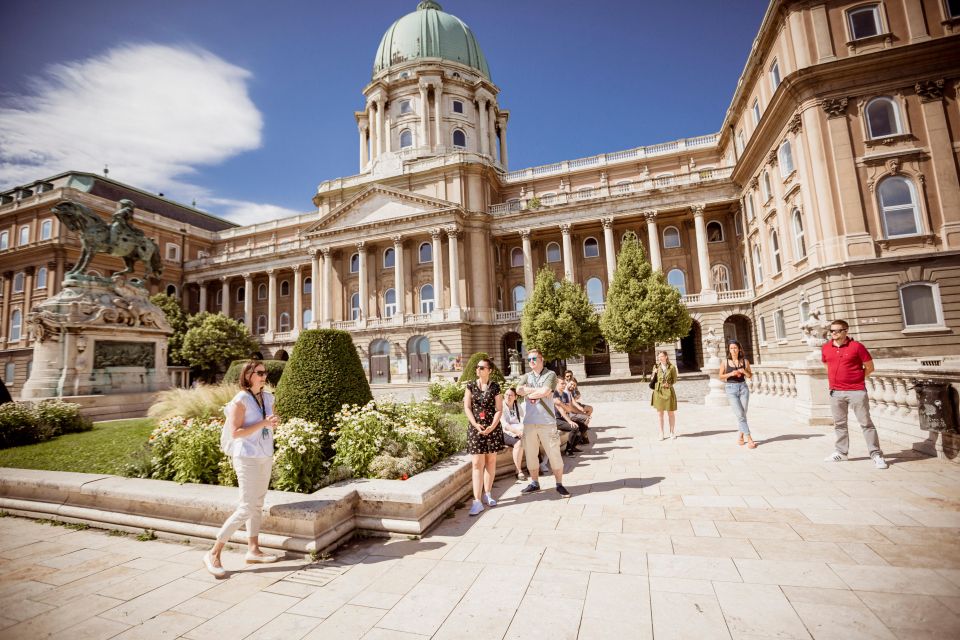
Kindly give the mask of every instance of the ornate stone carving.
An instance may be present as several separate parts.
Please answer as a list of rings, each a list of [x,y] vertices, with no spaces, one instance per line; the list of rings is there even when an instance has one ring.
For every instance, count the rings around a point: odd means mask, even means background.
[[[928,102],[940,100],[943,98],[944,79],[939,79],[935,80],[928,80],[915,83],[915,91],[920,97],[922,102]]]
[[[601,219],[601,223],[604,229],[613,229],[613,217],[605,217]]]
[[[707,359],[711,362],[718,359],[719,347],[722,342],[722,338],[717,334],[714,327],[710,327],[703,339],[703,343],[705,348]]]
[[[810,360],[819,360],[821,346],[826,343],[830,324],[826,319],[822,318],[823,311],[819,309],[812,309],[806,321],[800,324],[800,328],[804,336],[805,343],[812,349],[811,353],[806,357]]]
[[[569,223],[563,223],[559,225],[560,230],[563,235],[568,235],[570,234],[571,226]]]
[[[323,247],[319,249],[319,251],[323,256],[325,260],[327,260],[331,257],[332,248],[328,246],[327,247]]]
[[[94,348],[94,369],[100,369],[108,367],[144,367],[152,369],[156,366],[154,343],[104,340],[96,340]]]
[[[459,238],[461,233],[461,229],[456,226],[450,226],[445,228],[445,231],[449,239],[450,238]]]
[[[432,228],[430,231],[431,236],[433,240],[438,240],[442,238],[443,231],[439,228]]]
[[[900,158],[892,158],[887,161],[886,165],[888,170],[893,174],[899,174],[901,169],[901,162]]]
[[[655,222],[658,212],[657,210],[648,210],[643,212],[643,215],[647,222],[650,223]]]
[[[523,228],[525,229],[520,229],[518,232],[522,239],[529,240],[531,236],[531,230],[528,228]]]
[[[398,246],[402,244],[403,240],[403,236],[399,234],[391,236],[392,243],[395,245],[393,246]]]
[[[778,156],[777,149],[772,149],[768,155],[767,160],[768,164],[772,166],[776,166],[778,162]]]
[[[849,98],[843,97],[840,98],[826,98],[821,101],[821,107],[826,114],[828,118],[844,117]]]
[[[356,243],[355,245],[358,252],[359,253],[365,253],[366,250],[365,241],[362,240],[357,242]]]
[[[703,204],[695,204],[690,207],[691,211],[695,217],[702,217],[704,213],[705,208]]]
[[[759,185],[759,179],[756,175],[750,180],[749,185],[749,187],[754,190],[758,189]]]
[[[797,134],[802,128],[802,119],[800,113],[795,113],[791,119],[788,123],[787,128],[789,133],[793,134]]]

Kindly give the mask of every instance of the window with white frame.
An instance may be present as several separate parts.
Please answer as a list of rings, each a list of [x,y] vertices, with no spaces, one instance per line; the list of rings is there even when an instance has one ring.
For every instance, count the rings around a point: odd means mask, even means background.
[[[759,104],[759,99],[755,99],[752,104],[751,109],[753,121],[754,126],[758,125],[761,118],[761,112]]]
[[[740,261],[740,265],[741,283],[743,288],[749,288],[748,275],[747,262],[745,259]]]
[[[903,133],[902,125],[898,105],[891,97],[877,97],[868,102],[864,110],[869,138],[874,139],[897,135]]]
[[[892,238],[920,234],[919,207],[917,201],[915,188],[912,182],[903,176],[888,176],[881,181],[877,188],[877,195],[882,218],[885,237]]]
[[[670,270],[667,275],[667,280],[668,284],[674,287],[679,291],[681,296],[686,296],[685,281],[685,275],[683,271],[675,268]]]
[[[15,370],[15,362],[8,362],[5,366],[4,380],[8,386],[14,386]]]
[[[35,289],[45,289],[47,286],[48,271],[46,267],[41,267],[37,269],[35,280]]]
[[[747,215],[747,220],[752,221],[755,216],[753,193],[752,191],[749,191],[745,194],[744,199],[745,207]]]
[[[257,288],[257,300],[266,300],[268,296],[268,288],[266,284],[260,283]]]
[[[603,285],[600,279],[595,277],[590,277],[586,283],[586,294],[591,304],[600,304],[604,303]]]
[[[280,282],[280,297],[290,297],[290,283],[287,279]]]
[[[782,270],[782,264],[778,234],[776,230],[770,230],[770,237],[773,275],[779,274]]]
[[[761,179],[763,202],[765,203],[771,199],[772,195],[772,188],[769,173],[765,170],[762,175],[762,181]]]
[[[349,263],[349,273],[359,273],[360,267],[360,258],[359,253],[355,253],[350,256]]]
[[[526,292],[525,287],[521,285],[517,285],[512,290],[512,295],[513,309],[516,311],[522,311],[526,300]]]
[[[786,178],[795,170],[792,152],[792,147],[789,141],[784,141],[780,146],[778,153],[780,172],[781,178]]]
[[[22,312],[18,309],[14,309],[11,315],[9,336],[10,342],[16,342],[21,339],[22,319]]]
[[[663,248],[677,248],[681,246],[681,242],[679,230],[673,226],[667,226],[663,232]]]
[[[420,313],[424,314],[433,312],[435,305],[435,294],[433,286],[430,284],[425,284],[420,287],[419,295],[420,299]]]
[[[360,317],[360,300],[359,293],[352,293],[350,300],[350,320],[358,320]]]
[[[215,298],[215,302],[216,306],[221,307],[223,306],[223,289],[221,288],[216,291]]]
[[[497,311],[502,312],[504,311],[503,302],[503,288],[498,285],[496,291],[497,289]]]
[[[385,249],[383,253],[383,269],[391,268],[395,267],[395,258],[396,256],[394,247],[390,247]]]
[[[171,283],[166,288],[166,294],[173,297],[176,297],[177,293],[177,286]]]
[[[19,228],[18,246],[23,246],[29,244],[29,237],[30,231],[29,226],[23,226]]]
[[[743,217],[742,213],[738,211],[734,217],[735,234],[739,237],[743,235],[744,230]]]
[[[583,254],[585,258],[594,258],[599,257],[600,253],[599,248],[599,244],[596,238],[588,237],[583,241]]]
[[[287,332],[291,330],[291,318],[289,312],[281,312],[279,318],[279,332]]]
[[[809,319],[810,315],[810,305],[808,301],[802,300],[798,306],[799,313],[799,317],[801,325]]]
[[[459,129],[453,130],[452,141],[454,148],[466,148],[466,136],[464,131]]]
[[[555,263],[561,261],[561,249],[559,244],[555,242],[549,242],[546,247],[546,261],[549,263]]]
[[[0,250],[5,250],[9,248],[9,232],[5,231],[0,232]]]
[[[399,140],[401,149],[411,147],[413,146],[413,136],[411,130],[405,129],[400,132]]]
[[[387,319],[393,317],[397,311],[397,297],[395,289],[391,288],[385,291],[384,296],[384,315]]]
[[[180,258],[180,246],[175,243],[166,243],[166,259],[172,261],[178,261]]]
[[[266,315],[260,314],[257,318],[256,331],[257,335],[262,335],[267,332],[268,324]]]
[[[22,293],[25,288],[25,272],[17,272],[14,276],[13,280],[13,284],[12,293]]]
[[[52,220],[46,219],[41,224],[41,240],[49,240],[52,236]]]
[[[744,139],[742,130],[737,130],[735,138],[735,145],[736,151],[738,156],[741,155],[745,147]]]
[[[879,5],[875,4],[870,6],[858,7],[847,12],[848,25],[850,30],[851,40],[858,40],[878,35],[882,32],[880,16]]]
[[[760,249],[757,245],[754,245],[752,251],[754,274],[754,280],[756,285],[763,283],[763,272]]]
[[[399,111],[400,115],[403,115],[413,113],[412,105],[410,100],[402,100],[399,104]]]
[[[312,310],[313,309],[307,308],[303,310],[302,321],[302,327],[305,328],[309,327],[313,319]]]
[[[759,317],[759,334],[761,343],[766,343],[768,338],[767,331],[766,320],[764,316]]]
[[[806,256],[807,252],[804,231],[804,227],[802,214],[799,208],[795,208],[791,214],[794,239],[794,248],[796,256],[798,259]]]
[[[775,92],[777,88],[781,82],[781,75],[778,60],[774,59],[773,63],[770,65],[769,72],[769,76],[770,80],[771,90]]]
[[[718,243],[724,241],[723,225],[717,221],[710,221],[706,226],[706,232],[708,243]]]
[[[960,0],[944,0],[944,4],[946,12],[946,17],[953,19],[956,18],[960,18]]]
[[[239,286],[236,291],[236,302],[244,302],[245,298],[245,286]]]
[[[302,288],[303,294],[308,295],[312,294],[312,277],[306,277],[303,281],[302,285],[303,289]]]
[[[511,267],[524,267],[524,257],[522,249],[519,247],[514,247],[511,251],[511,259],[510,263]],[[549,248],[548,253],[549,255]]]
[[[463,114],[464,112],[464,103],[459,100],[453,100],[452,105],[452,109],[454,113],[458,113]]]
[[[424,242],[420,244],[418,251],[418,262],[421,264],[432,263],[433,259],[432,250],[432,244],[428,242]]]
[[[777,341],[786,340],[786,329],[783,310],[779,309],[774,312],[774,320]]]
[[[935,283],[916,282],[902,285],[899,290],[904,328],[937,328],[945,326],[939,289],[939,285]]]
[[[712,266],[713,286],[714,290],[720,292],[731,291],[730,274],[729,270],[724,264],[716,264]]]

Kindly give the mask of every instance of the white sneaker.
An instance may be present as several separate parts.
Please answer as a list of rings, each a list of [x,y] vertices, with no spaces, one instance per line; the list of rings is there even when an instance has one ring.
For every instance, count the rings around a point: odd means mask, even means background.
[[[213,563],[209,552],[204,554],[203,561],[205,567],[211,575],[218,579],[224,578],[226,575],[226,571],[224,568],[215,566]]]
[[[489,507],[493,507],[497,505],[497,501],[494,499],[490,493],[486,493],[484,496],[484,500]]]
[[[671,436],[671,440],[676,440],[677,436],[676,433],[671,433],[670,438]]]
[[[824,459],[824,461],[833,462],[847,461],[847,455],[843,454],[839,452],[835,451]]]
[[[881,454],[877,454],[873,456],[874,465],[878,469],[887,469],[888,465],[885,460]]]
[[[484,508],[480,500],[473,500],[472,505],[469,511],[469,516],[476,516],[480,514],[484,509]]]

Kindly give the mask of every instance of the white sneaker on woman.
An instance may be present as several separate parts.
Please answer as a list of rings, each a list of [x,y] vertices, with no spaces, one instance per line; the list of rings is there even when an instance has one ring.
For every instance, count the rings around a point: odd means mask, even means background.
[[[484,509],[484,508],[480,500],[473,500],[471,507],[469,511],[469,516],[476,516],[480,514]]]
[[[226,576],[226,570],[222,566],[218,567],[213,564],[211,556],[209,552],[206,552],[203,557],[203,562],[207,571],[216,578],[220,579]]]

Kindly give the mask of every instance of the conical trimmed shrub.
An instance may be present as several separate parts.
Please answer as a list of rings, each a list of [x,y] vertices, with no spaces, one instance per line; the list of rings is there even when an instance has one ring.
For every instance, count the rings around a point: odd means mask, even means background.
[[[490,375],[490,381],[496,381],[502,388],[504,384],[505,379],[502,373],[486,352],[477,352],[472,355],[465,366],[459,380],[462,383],[473,381],[477,379],[476,371],[476,367],[480,360],[486,359],[490,361],[492,368]]]

